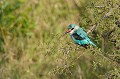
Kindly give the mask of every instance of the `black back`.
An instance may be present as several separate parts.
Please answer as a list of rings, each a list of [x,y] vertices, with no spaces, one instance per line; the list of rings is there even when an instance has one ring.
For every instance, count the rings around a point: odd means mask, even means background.
[[[77,40],[82,40],[86,38],[83,38],[79,35],[77,33],[73,33],[72,36]]]

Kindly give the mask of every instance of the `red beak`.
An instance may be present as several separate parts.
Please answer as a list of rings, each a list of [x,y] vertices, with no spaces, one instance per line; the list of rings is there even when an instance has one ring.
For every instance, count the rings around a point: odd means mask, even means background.
[[[70,30],[72,29],[69,29],[64,33],[66,34],[72,31]]]

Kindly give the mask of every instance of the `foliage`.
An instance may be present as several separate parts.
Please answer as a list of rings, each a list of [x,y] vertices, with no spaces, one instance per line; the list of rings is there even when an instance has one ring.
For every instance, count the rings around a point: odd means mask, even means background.
[[[0,75],[1,73],[0,79],[119,79],[120,77],[120,30],[119,26],[120,16],[120,5],[118,0],[1,0],[0,3]],[[96,44],[98,46],[94,48],[90,46],[88,49],[85,49],[80,46],[74,44],[70,39],[69,35],[62,37],[61,36],[67,28],[70,23],[74,23],[78,24],[82,27],[87,31],[92,28],[92,25],[97,24],[94,29],[89,35]]]

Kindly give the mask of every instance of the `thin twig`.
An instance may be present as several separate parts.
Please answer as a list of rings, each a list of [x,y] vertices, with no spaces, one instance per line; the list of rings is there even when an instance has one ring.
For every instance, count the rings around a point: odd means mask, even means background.
[[[96,53],[101,56],[108,61],[113,63],[117,65],[115,66],[120,66],[120,64],[109,56],[110,55],[105,54],[105,52],[101,50],[99,50],[101,51]],[[100,52],[101,52],[101,53],[100,54]]]
[[[90,30],[87,31],[87,35],[88,34],[94,30],[96,28],[97,24],[96,22],[90,29]]]
[[[105,6],[100,5],[102,6],[96,5],[98,6],[94,6],[94,8],[105,8]],[[93,8],[93,6],[88,6],[88,8]]]
[[[73,0],[74,3],[78,9],[80,9],[80,5],[79,5],[77,0]]]

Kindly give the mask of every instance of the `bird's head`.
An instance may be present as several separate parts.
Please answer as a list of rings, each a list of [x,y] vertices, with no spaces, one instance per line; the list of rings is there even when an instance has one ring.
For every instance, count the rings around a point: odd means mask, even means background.
[[[78,28],[80,27],[75,24],[71,24],[68,26],[68,30],[64,33],[67,34],[68,33],[73,34],[76,30],[80,29]]]

